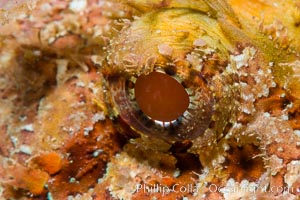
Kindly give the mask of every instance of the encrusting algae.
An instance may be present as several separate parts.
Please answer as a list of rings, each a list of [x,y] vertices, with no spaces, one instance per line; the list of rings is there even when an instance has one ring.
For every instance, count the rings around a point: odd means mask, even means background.
[[[252,0],[248,1],[176,0],[165,1],[159,0],[73,0],[69,1],[51,0],[26,1],[15,5],[10,2],[1,3],[0,18],[0,137],[0,196],[7,199],[225,199],[298,199],[300,194],[300,48],[300,2],[292,0],[262,1]]]

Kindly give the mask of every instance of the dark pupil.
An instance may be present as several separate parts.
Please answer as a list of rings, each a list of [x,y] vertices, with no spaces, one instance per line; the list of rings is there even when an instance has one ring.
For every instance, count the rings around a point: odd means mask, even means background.
[[[135,84],[135,97],[139,107],[144,113],[153,119],[164,122],[169,122],[175,120],[183,114],[187,109],[189,105],[189,96],[184,88],[180,83],[170,76],[163,73],[157,72],[152,72],[147,75],[143,75],[139,76]]]

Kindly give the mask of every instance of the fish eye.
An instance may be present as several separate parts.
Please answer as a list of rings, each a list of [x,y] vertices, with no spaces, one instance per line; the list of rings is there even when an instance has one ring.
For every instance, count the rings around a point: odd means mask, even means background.
[[[204,79],[199,72],[192,71],[185,80],[177,74],[168,74],[168,69],[157,68],[153,71],[146,74],[129,74],[125,72],[115,74],[108,77],[109,88],[113,106],[117,111],[119,118],[129,126],[133,131],[138,133],[161,138],[168,141],[178,141],[195,138],[202,134],[208,128],[213,112],[213,108],[214,100]]]
[[[231,61],[230,55],[234,47],[226,38],[215,19],[201,13],[189,12],[189,9],[169,9],[161,11],[155,11],[135,20],[128,26],[124,27],[118,36],[110,41],[105,58],[103,61],[102,72],[105,78],[105,85],[107,85],[107,105],[110,115],[119,126],[121,131],[125,134],[145,136],[158,138],[168,142],[178,142],[203,137],[203,142],[208,138],[218,139],[222,137],[235,118],[238,108],[240,84],[236,84],[236,66]]]
[[[147,75],[142,75],[138,77],[135,83],[134,92],[135,98],[139,107],[143,113],[153,120],[159,121],[163,123],[171,123],[179,118],[188,108],[190,102],[188,94],[184,88],[177,80],[166,74],[158,72],[152,72]]]

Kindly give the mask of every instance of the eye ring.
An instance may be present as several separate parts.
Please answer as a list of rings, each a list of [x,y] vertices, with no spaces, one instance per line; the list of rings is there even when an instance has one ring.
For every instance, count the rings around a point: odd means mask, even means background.
[[[231,60],[231,54],[234,50],[234,43],[227,39],[216,20],[202,13],[192,12],[188,9],[167,9],[152,12],[132,22],[129,27],[124,27],[118,36],[111,40],[108,48],[108,52],[103,62],[102,70],[108,90],[106,100],[111,119],[117,117],[116,124],[125,125],[123,133],[131,137],[131,131],[150,138],[154,137],[168,141],[178,141],[189,140],[199,145],[203,141],[211,140],[208,144],[222,137],[227,133],[226,129],[232,122],[236,121],[236,115],[239,111],[240,85],[236,81],[237,74],[235,65]],[[136,79],[142,74],[146,75],[154,71],[161,71],[171,76],[183,85],[190,98],[189,110],[174,123],[165,125],[151,120],[141,112],[134,100],[135,96],[130,92],[129,88],[134,85],[130,80]]]
[[[167,141],[180,141],[188,139],[193,139],[201,135],[209,126],[213,112],[214,99],[205,80],[200,73],[193,71],[185,80],[177,74],[170,75],[166,74],[167,68],[164,70],[157,68],[151,72],[163,73],[164,75],[176,80],[179,84],[183,85],[184,88],[189,97],[189,103],[187,109],[180,116],[173,120],[169,121],[156,120],[144,113],[137,103],[133,88],[137,79],[141,76],[145,76],[145,74],[131,74],[124,72],[120,72],[112,76],[108,76],[107,78],[113,106],[121,119],[124,122],[129,126],[131,130],[139,134],[143,134],[148,136],[161,138]]]

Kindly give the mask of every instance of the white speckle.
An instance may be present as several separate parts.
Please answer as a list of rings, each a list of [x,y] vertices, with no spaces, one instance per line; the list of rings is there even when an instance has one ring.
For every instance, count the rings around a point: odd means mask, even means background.
[[[277,84],[273,81],[271,84],[271,88],[272,86],[273,88],[276,87]]]
[[[222,156],[218,156],[218,163],[222,164],[223,163],[225,162],[225,157],[221,155]]]
[[[100,112],[102,113],[97,113],[93,115],[92,120],[93,123],[97,123],[96,122],[105,120],[105,117],[104,112]]]
[[[182,200],[189,200],[188,197],[183,197]]]
[[[226,143],[224,143],[223,146],[224,151],[228,151],[230,148],[230,146]]]
[[[275,137],[275,142],[280,143],[282,142],[282,138],[278,138],[280,137],[276,138]]]
[[[14,146],[15,148],[17,146],[18,142],[18,138],[14,136],[11,136],[10,139],[12,143]]]
[[[286,182],[289,187],[293,187],[292,186],[295,182],[299,180],[300,176],[300,161],[298,160],[294,160],[292,161],[288,164],[287,165],[287,172],[284,177],[285,182],[285,184]]]
[[[173,52],[173,48],[171,47],[167,44],[162,44],[158,46],[158,50],[161,55],[170,56],[172,56]]]
[[[104,135],[101,135],[97,137],[96,140],[98,142],[102,140],[103,136]]]
[[[19,117],[19,119],[22,123],[23,122],[27,119],[27,116],[23,116],[23,115]]]
[[[47,195],[47,200],[53,200],[53,198],[51,192],[48,192]]]
[[[76,180],[74,177],[72,177],[69,179],[69,183],[73,183],[77,181]]]
[[[54,42],[55,41],[55,37],[50,37],[48,40],[49,45],[50,44]]]
[[[278,130],[277,129],[273,129],[272,128],[271,133],[275,135],[278,134]]]
[[[113,6],[112,2],[106,2],[106,4],[108,7],[112,7]]]
[[[102,56],[93,55],[92,54],[91,59],[94,64],[99,64],[97,65],[102,66],[102,61],[103,63],[104,57]],[[100,33],[99,35],[101,35]]]
[[[101,149],[97,149],[97,150],[93,152],[93,157],[98,157],[101,152],[102,154],[103,150]]]
[[[27,145],[21,145],[19,148],[20,152],[24,153],[28,155],[31,155],[32,153],[31,147],[30,147]]]
[[[236,64],[237,69],[239,69],[244,66],[247,67],[248,65],[248,63],[253,57],[256,53],[256,50],[254,48],[250,48],[248,47],[243,50],[242,54],[236,56],[232,56],[230,57]]]
[[[254,94],[251,94],[247,95],[243,93],[242,96],[243,99],[247,101],[250,100],[251,102],[255,101],[253,95]]]
[[[23,126],[22,125],[21,130],[24,130],[29,132],[33,132],[34,131],[33,124],[28,124]]]
[[[98,179],[97,178],[97,183],[100,184],[104,181],[103,177]]]
[[[120,17],[124,17],[125,16],[125,12],[122,10],[118,11],[119,18]]]
[[[40,9],[43,11],[50,11],[52,8],[50,4],[49,3],[45,3],[41,5]]]
[[[203,65],[196,65],[196,70],[201,71],[202,71]]]
[[[226,67],[226,72],[230,74],[234,73],[236,71],[232,68],[231,64],[228,64]]]
[[[300,130],[295,130],[294,133],[295,134],[299,137],[300,137]]]
[[[246,66],[248,64],[243,62],[244,60],[244,55],[242,54],[240,55],[239,55],[232,57],[233,59],[236,63],[237,68],[239,69],[243,66]]]
[[[269,164],[270,164],[271,175],[274,176],[283,168],[282,163],[283,165],[283,159],[278,158],[276,155],[272,155],[270,158]]]
[[[202,47],[206,45],[207,44],[205,40],[201,39],[198,39],[194,41],[193,44],[195,46]]]
[[[70,10],[75,11],[73,12],[78,12],[82,11],[86,8],[87,4],[87,1],[85,0],[72,0],[72,1],[69,6]]]
[[[262,115],[265,116],[263,117],[270,118],[271,114],[270,116],[270,113],[266,112]]]
[[[274,66],[274,62],[269,62],[269,66],[271,67]]]
[[[130,177],[132,178],[136,177],[137,173],[138,172],[136,172],[132,170],[132,171],[129,172]]]
[[[176,178],[180,176],[180,170],[178,168],[174,171],[173,176],[174,177]]]
[[[40,50],[36,50],[32,52],[34,53],[33,54],[36,56],[41,56],[42,54]]]
[[[260,68],[258,71],[258,75],[263,75],[264,73]]]
[[[284,93],[283,93],[279,96],[282,98],[283,98],[287,95]]]
[[[281,119],[287,121],[289,119],[287,115],[283,115],[282,114]]]
[[[60,83],[64,82],[65,76],[67,69],[67,68],[69,61],[66,59],[59,59],[55,60],[55,61],[57,65],[57,70],[56,79],[58,83]]]
[[[88,136],[90,131],[94,130],[93,129],[93,127],[86,127],[88,128],[84,128],[84,136]]]
[[[292,108],[293,107],[293,103],[292,102],[285,107],[287,108]]]
[[[212,166],[216,167],[218,163],[216,159],[212,160]]]
[[[247,114],[251,114],[250,110],[247,108],[243,108],[242,111]]]
[[[277,151],[282,152],[285,150],[281,147],[278,147]]]
[[[272,72],[272,70],[271,69],[267,69],[267,71],[270,75]]]
[[[93,91],[93,94],[97,94],[99,91],[99,87],[95,87],[95,84],[91,82],[87,85],[89,86],[87,87]]]
[[[267,85],[265,85],[267,84],[263,85],[263,89],[262,94],[264,97],[268,97],[269,95],[269,89]]]
[[[81,81],[78,81],[76,84],[77,87],[85,87],[85,83]]]

